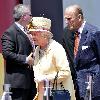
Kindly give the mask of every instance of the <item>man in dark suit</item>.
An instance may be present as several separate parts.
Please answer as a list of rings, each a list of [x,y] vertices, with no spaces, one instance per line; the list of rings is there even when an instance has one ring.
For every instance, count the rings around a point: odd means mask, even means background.
[[[100,98],[100,97],[97,96],[100,96],[99,82],[100,80],[100,34],[98,38],[97,34],[100,32],[96,33],[98,29],[96,27],[89,24],[84,20],[84,18],[82,10],[79,5],[72,5],[68,7],[67,7],[65,11],[65,16],[64,14],[65,21],[67,24],[67,28],[66,26],[65,31],[63,41],[64,46],[66,50],[69,59],[71,70],[72,68],[72,76],[74,81],[75,79],[74,83],[76,83],[75,86],[78,84],[79,89],[80,99],[78,96],[77,100],[87,100],[85,99],[89,97],[89,93],[87,96],[87,89],[88,85],[87,80],[88,82],[87,78],[89,75],[92,76],[93,81],[94,81],[92,85],[93,85],[93,87],[92,94],[90,95],[93,100],[99,100]],[[78,51],[76,55],[77,56],[74,56],[75,34],[76,30],[79,34],[79,42]],[[77,76],[78,77],[73,76],[76,75],[77,72]],[[77,79],[77,81],[76,82],[76,77]],[[75,89],[77,90],[77,88]],[[75,91],[77,92],[79,91]],[[77,93],[76,94],[77,97]],[[73,70],[74,69],[76,70]]]
[[[21,4],[15,6],[13,14],[15,21],[10,27],[10,28],[7,29],[2,36],[1,41],[2,39],[2,53],[4,58],[6,62],[5,80],[5,84],[11,84],[12,100],[32,100],[36,93],[36,88],[34,80],[34,75],[32,67],[34,59],[32,57],[32,52],[33,50],[31,42],[28,37],[27,33],[24,29],[24,28],[30,21],[32,17],[30,9],[26,6]]]

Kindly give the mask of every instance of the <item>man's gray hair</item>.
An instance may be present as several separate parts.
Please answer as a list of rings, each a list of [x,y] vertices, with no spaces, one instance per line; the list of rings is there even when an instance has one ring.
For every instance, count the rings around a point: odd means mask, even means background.
[[[67,11],[69,9],[73,9],[73,10],[77,17],[78,14],[80,14],[83,20],[84,17],[83,12],[81,7],[79,5],[75,4],[69,6],[64,10]]]
[[[16,22],[17,21],[22,17],[20,16],[22,16],[26,13],[28,9],[30,9],[28,5],[19,4],[14,7],[13,16]]]

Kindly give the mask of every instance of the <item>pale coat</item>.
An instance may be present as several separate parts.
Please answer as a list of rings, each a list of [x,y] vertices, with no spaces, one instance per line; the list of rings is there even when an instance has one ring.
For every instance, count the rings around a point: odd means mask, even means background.
[[[35,56],[34,66],[33,67],[34,71],[35,79],[38,84],[38,91],[39,95],[38,96],[38,100],[42,100],[43,93],[44,87],[43,89],[44,85],[44,81],[42,80],[45,80],[47,78],[51,83],[51,85],[54,81],[54,79],[57,73],[58,70],[59,72],[57,82],[58,82],[57,84],[57,88],[60,89],[62,89],[60,84],[58,83],[63,82],[64,88],[70,92],[71,100],[76,100],[75,95],[75,94],[72,78],[70,70],[68,61],[66,55],[66,53],[63,47],[59,43],[54,40],[51,39],[47,47],[43,52],[42,50],[42,54],[40,48],[39,49],[39,45],[36,49],[34,54]],[[51,86],[52,88],[52,85]]]

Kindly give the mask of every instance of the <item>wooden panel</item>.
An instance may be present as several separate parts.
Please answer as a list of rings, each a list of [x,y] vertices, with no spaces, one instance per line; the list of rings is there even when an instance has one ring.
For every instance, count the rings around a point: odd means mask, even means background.
[[[4,78],[4,60],[2,54],[0,52],[0,98],[2,96],[3,90]]]

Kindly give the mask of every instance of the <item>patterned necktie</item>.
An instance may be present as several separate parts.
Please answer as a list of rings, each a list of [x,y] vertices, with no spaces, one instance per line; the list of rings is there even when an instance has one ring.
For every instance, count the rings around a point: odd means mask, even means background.
[[[26,27],[23,28],[23,29],[26,34],[28,31]]]
[[[74,55],[76,58],[77,50],[78,52],[79,40],[79,32],[75,32],[75,36],[74,49]]]

